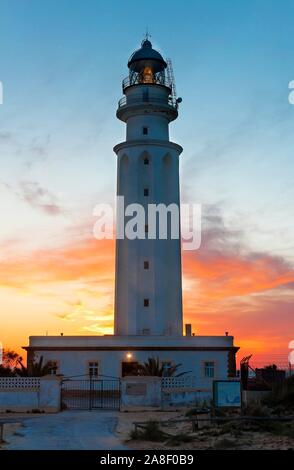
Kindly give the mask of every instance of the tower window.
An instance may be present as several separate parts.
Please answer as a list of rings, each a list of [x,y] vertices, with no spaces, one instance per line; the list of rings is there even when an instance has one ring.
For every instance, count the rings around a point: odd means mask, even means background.
[[[145,197],[149,196],[149,189],[148,188],[144,188],[144,195]]]
[[[144,165],[149,165],[149,160],[146,156],[146,158],[144,158]]]
[[[150,299],[146,298],[144,300],[144,307],[149,307],[149,300]]]
[[[148,127],[143,127],[143,135],[148,135]]]
[[[148,224],[145,224],[145,233],[148,233],[149,227],[148,229]]]
[[[149,261],[144,261],[144,269],[147,270],[149,269]]]

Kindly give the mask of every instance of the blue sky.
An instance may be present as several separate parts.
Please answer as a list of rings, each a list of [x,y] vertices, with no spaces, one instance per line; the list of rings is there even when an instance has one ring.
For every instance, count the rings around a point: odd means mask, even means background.
[[[293,37],[294,3],[289,0],[240,0],[158,1],[42,0],[0,0],[0,78],[4,87],[4,104],[0,106],[0,208],[6,219],[0,230],[0,243],[21,239],[24,246],[54,246],[72,236],[72,227],[83,226],[91,217],[94,203],[113,201],[116,181],[116,163],[112,147],[124,138],[124,125],[115,118],[117,102],[121,95],[121,81],[127,74],[127,59],[140,44],[147,26],[151,33],[153,46],[172,59],[178,93],[183,99],[178,120],[171,125],[171,138],[184,147],[181,165],[182,200],[201,203],[208,211],[215,210],[227,230],[236,234],[240,250],[269,253],[292,264],[294,243],[293,207],[294,193],[293,133],[294,109],[288,102],[288,82],[294,79],[294,58]],[[33,196],[44,198],[56,207],[55,217],[43,210]]]
[[[121,94],[120,81],[127,74],[126,64],[128,56],[139,45],[147,25],[151,33],[153,44],[173,60],[178,92],[183,98],[179,120],[172,125],[171,137],[185,146],[182,161],[182,181],[183,195],[204,203],[238,204],[241,212],[262,209],[264,204],[272,207],[262,214],[275,224],[280,220],[277,212],[293,211],[284,203],[292,197],[293,160],[291,155],[293,139],[291,133],[294,111],[287,101],[289,81],[294,78],[294,54],[291,46],[294,11],[293,1],[232,1],[158,2],[116,1],[9,1],[1,0],[0,54],[1,78],[4,85],[5,102],[1,109],[0,119],[2,131],[14,135],[14,152],[20,156],[6,158],[3,170],[9,179],[39,180],[71,204],[100,191],[110,198],[115,184],[115,162],[111,146],[124,138],[123,125],[115,119],[116,103]],[[12,150],[13,142],[5,142]]]

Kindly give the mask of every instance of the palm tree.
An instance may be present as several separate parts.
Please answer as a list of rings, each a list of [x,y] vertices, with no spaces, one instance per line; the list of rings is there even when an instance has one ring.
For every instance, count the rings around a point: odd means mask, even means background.
[[[176,374],[176,373],[178,369],[182,364],[177,364],[169,366],[171,367],[165,368],[164,365],[160,365],[160,362],[158,357],[156,358],[148,358],[148,361],[140,365],[139,366],[138,371],[139,375],[144,376],[158,376],[160,377],[165,376],[169,377],[173,376],[178,377],[185,375],[188,372],[184,372]]]
[[[15,372],[15,370],[10,368],[3,365],[0,365],[0,377],[12,377],[16,375]]]
[[[39,377],[44,376],[50,374],[52,367],[48,362],[44,364],[43,363],[43,356],[41,356],[38,362],[33,362],[30,367],[27,367],[23,365],[22,361],[19,361],[19,367],[15,369],[17,375],[23,377]]]
[[[22,360],[21,356],[16,352],[12,350],[8,349],[4,349],[3,351],[2,364],[0,364],[0,376],[3,377],[12,377],[16,375],[15,369],[19,361]]]
[[[16,352],[12,350],[8,349],[4,349],[3,352],[3,358],[2,363],[3,361],[3,366],[8,368],[12,369],[17,366],[18,362],[22,360],[22,357]]]

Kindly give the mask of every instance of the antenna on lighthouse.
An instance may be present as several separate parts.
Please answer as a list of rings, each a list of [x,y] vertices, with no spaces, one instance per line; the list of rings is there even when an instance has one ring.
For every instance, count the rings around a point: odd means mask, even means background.
[[[182,98],[181,97],[177,98],[176,88],[174,74],[172,64],[172,62],[170,58],[168,58],[166,59],[167,65],[167,77],[169,84],[171,88],[171,98],[173,103],[178,107],[178,104],[182,102]]]
[[[170,58],[168,58],[166,59],[167,65],[167,75],[168,81],[172,91],[172,93],[171,93],[173,101],[176,101],[177,97],[175,81],[173,69],[172,62]]]

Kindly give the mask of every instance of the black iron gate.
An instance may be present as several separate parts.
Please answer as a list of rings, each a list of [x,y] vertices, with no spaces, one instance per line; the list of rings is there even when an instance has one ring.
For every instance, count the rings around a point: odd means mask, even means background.
[[[92,378],[87,380],[77,379],[65,379],[62,383],[62,405],[63,409],[91,410],[96,409],[120,409],[120,399],[121,395],[120,386],[120,379],[98,379]]]

